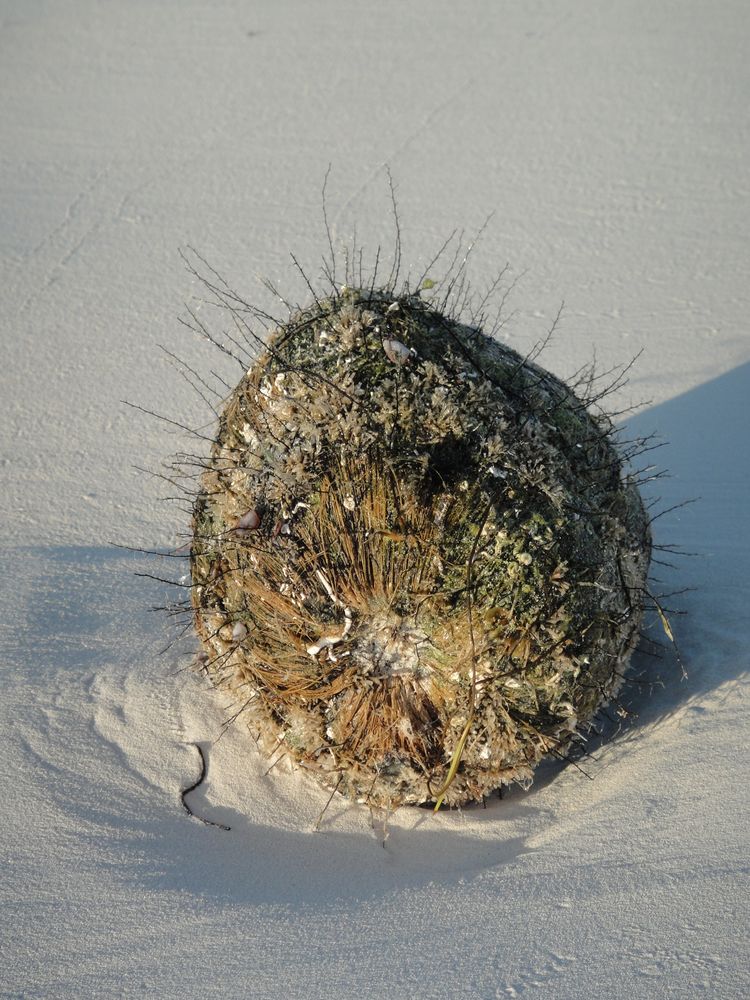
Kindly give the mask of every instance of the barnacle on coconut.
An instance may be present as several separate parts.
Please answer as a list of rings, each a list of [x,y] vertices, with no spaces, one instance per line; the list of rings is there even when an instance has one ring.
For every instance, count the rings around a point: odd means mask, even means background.
[[[454,805],[477,799],[506,782],[528,782],[543,756],[560,753],[617,689],[638,634],[650,551],[649,525],[636,487],[624,470],[607,418],[591,414],[566,384],[503,344],[434,310],[421,296],[347,287],[297,314],[274,332],[225,405],[195,508],[191,561],[194,616],[209,677],[244,705],[243,716],[264,747],[284,750],[316,779],[356,799],[384,807],[439,801]]]

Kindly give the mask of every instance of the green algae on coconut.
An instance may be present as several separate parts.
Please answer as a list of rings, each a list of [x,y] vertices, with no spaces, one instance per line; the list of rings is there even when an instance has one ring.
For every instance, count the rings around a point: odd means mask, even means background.
[[[476,800],[505,783],[530,783],[534,767],[547,754],[559,755],[617,690],[639,632],[650,553],[649,523],[635,483],[626,472],[607,416],[592,413],[564,382],[493,338],[429,305],[425,282],[416,294],[372,287],[334,289],[274,329],[254,362],[227,400],[195,504],[191,558],[193,611],[208,677],[242,704],[242,716],[268,752],[280,749],[323,784],[379,808],[434,802],[458,805]]]

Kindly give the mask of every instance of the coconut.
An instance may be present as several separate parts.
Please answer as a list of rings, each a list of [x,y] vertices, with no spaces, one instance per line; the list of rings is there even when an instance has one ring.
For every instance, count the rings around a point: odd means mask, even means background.
[[[592,411],[564,382],[508,346],[430,305],[425,294],[347,287],[320,298],[277,327],[226,402],[194,506],[191,559],[193,616],[204,650],[203,667],[215,685],[231,694],[261,747],[285,754],[324,785],[378,808],[430,802],[461,806],[513,781],[528,785],[541,758],[562,755],[619,687],[638,635],[650,555],[649,520],[605,414]]]

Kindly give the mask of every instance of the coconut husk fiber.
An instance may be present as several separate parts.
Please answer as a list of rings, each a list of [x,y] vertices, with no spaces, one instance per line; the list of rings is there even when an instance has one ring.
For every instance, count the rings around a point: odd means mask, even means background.
[[[267,752],[283,751],[313,778],[355,799],[386,809],[430,802],[461,806],[511,782],[530,783],[535,765],[548,754],[560,755],[618,689],[639,632],[650,553],[649,523],[637,489],[618,450],[609,418],[592,410],[564,382],[473,325],[464,325],[428,302],[426,293],[344,287],[298,311],[275,329],[225,404],[194,508],[191,561],[193,611],[208,677],[242,706],[242,717]]]

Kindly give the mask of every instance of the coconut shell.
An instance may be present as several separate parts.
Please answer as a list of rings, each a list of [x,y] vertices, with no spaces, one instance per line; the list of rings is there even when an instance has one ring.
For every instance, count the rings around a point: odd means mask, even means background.
[[[347,289],[298,313],[275,333],[227,401],[195,508],[191,562],[195,624],[207,656],[203,667],[216,685],[246,706],[242,716],[268,751],[281,748],[315,779],[356,799],[384,808],[438,801],[454,806],[478,799],[504,783],[531,781],[534,766],[547,754],[559,755],[618,689],[639,631],[650,552],[649,524],[637,488],[626,473],[607,417],[593,413],[561,380],[484,333],[446,317],[415,296]]]

